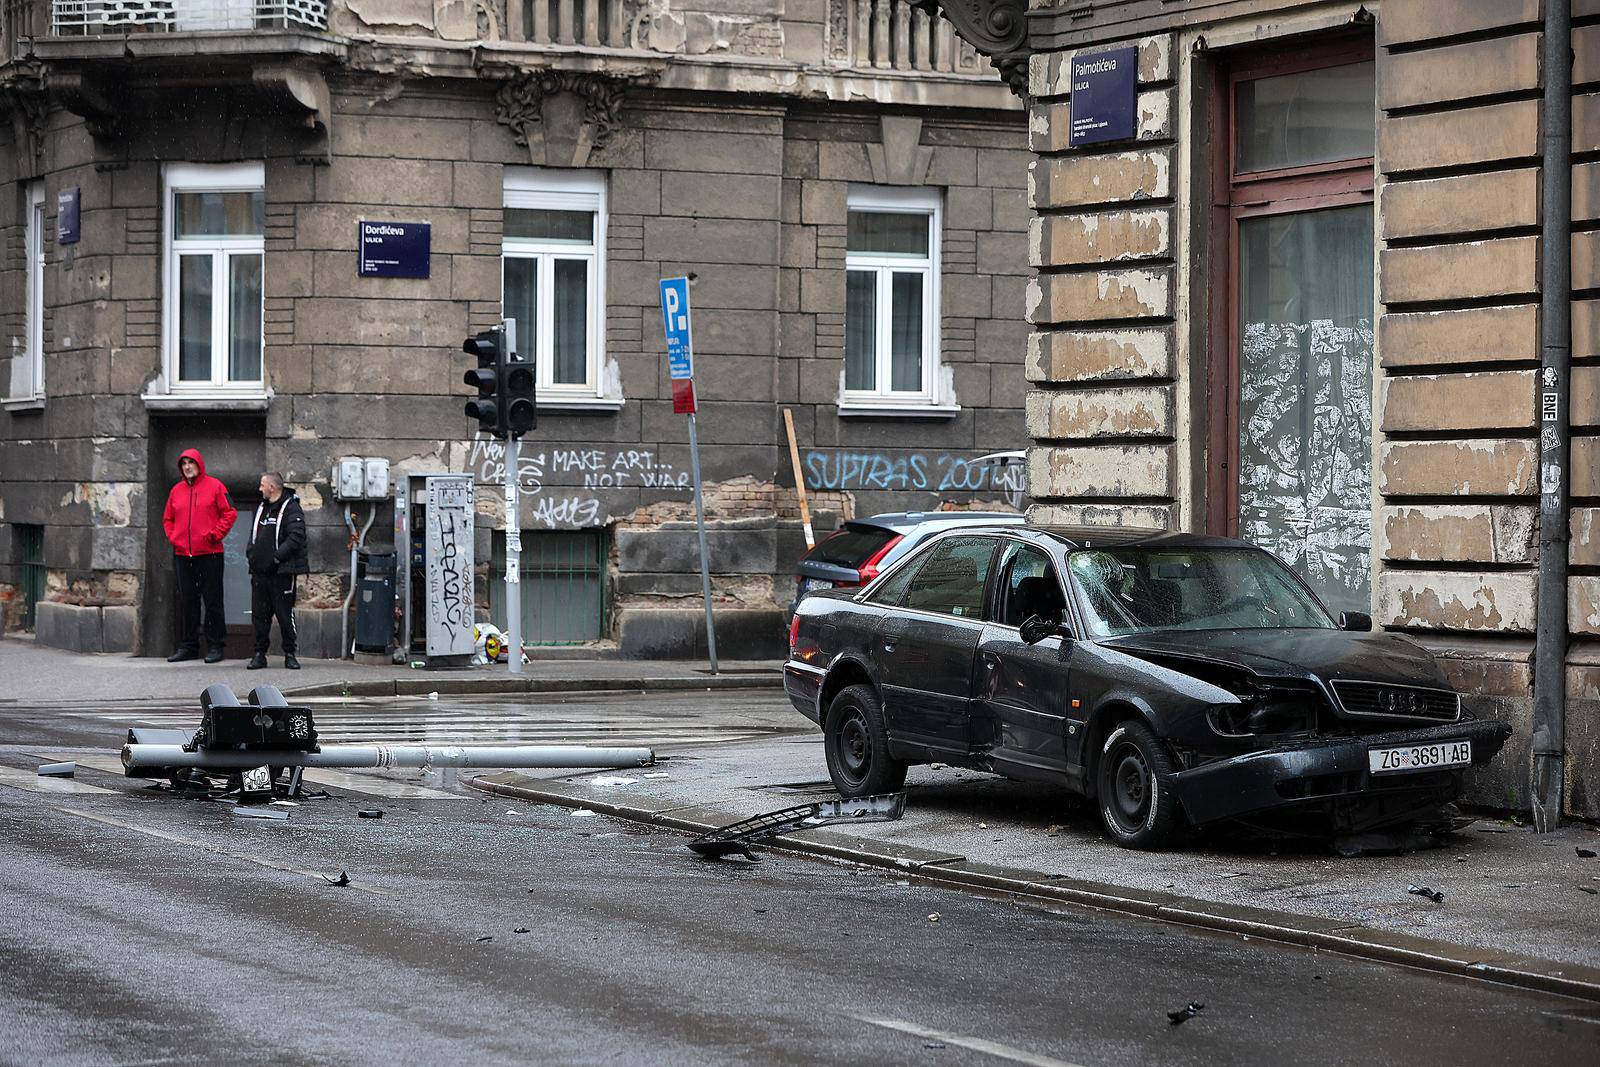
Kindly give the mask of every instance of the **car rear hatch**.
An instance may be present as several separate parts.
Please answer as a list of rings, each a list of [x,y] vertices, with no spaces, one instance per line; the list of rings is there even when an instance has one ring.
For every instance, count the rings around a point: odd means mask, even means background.
[[[878,564],[903,536],[893,528],[851,521],[844,524],[837,532],[820,542],[796,565],[797,582],[806,590],[836,586],[854,586],[864,584],[876,576]]]

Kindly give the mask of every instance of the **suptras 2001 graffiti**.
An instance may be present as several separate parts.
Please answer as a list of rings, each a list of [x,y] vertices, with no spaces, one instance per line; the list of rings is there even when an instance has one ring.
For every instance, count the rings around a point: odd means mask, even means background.
[[[1025,471],[1021,464],[979,463],[976,458],[950,453],[911,452],[907,453],[860,452],[839,450],[812,450],[805,453],[804,466],[808,488],[826,490],[924,491],[938,493],[987,492],[1000,493],[1012,507],[1020,507],[1025,489]]]

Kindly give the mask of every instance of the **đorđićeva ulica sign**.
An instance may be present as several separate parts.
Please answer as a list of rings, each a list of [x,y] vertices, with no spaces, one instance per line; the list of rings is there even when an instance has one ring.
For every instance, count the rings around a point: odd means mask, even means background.
[[[1069,146],[1132,139],[1136,130],[1137,68],[1137,49],[1132,46],[1101,52],[1074,56],[1071,61],[1071,76]]]
[[[430,275],[431,229],[430,223],[359,220],[358,225],[358,276],[427,279]]]

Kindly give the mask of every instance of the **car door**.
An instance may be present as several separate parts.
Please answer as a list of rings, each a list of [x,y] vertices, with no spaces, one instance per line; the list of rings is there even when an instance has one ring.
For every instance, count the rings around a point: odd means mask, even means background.
[[[1064,592],[1050,554],[1038,547],[1014,540],[1006,542],[998,560],[989,622],[984,627],[979,646],[979,718],[988,731],[988,745],[994,771],[1012,777],[1060,782],[1067,769],[1066,731],[1077,726],[1070,722],[1070,668],[1073,640],[1052,635],[1030,646],[1021,640],[1019,627],[1029,616],[1040,615],[1054,622],[1070,625]]]
[[[900,744],[934,753],[965,755],[972,750],[971,716],[976,652],[984,626],[983,617],[987,583],[998,542],[994,536],[968,535],[944,537],[932,543],[906,591],[900,609],[888,611],[879,626],[873,652],[874,667],[880,680],[890,732]]]

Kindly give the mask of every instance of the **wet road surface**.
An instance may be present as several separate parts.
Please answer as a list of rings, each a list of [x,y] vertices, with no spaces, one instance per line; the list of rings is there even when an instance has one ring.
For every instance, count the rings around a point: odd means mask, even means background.
[[[791,857],[713,864],[695,858],[675,835],[454,790],[451,781],[430,781],[419,795],[381,796],[358,776],[332,799],[303,801],[284,822],[238,818],[228,805],[178,798],[90,768],[52,790],[29,777],[40,755],[110,747],[103,721],[0,708],[0,765],[27,772],[0,779],[0,1063],[935,1063],[939,1064],[1600,1062],[1600,1013],[1570,1001],[1091,911],[1055,912],[932,888],[886,874]],[[572,721],[647,716],[632,739],[657,744],[696,717],[663,697],[661,738],[649,737],[655,698],[612,697]],[[1165,1014],[1195,999],[1206,1004],[1199,1017],[1173,1027]],[[701,696],[691,706],[715,718],[718,703]],[[343,871],[354,881],[338,888],[323,878]],[[357,809],[378,807],[382,820],[357,819]]]

